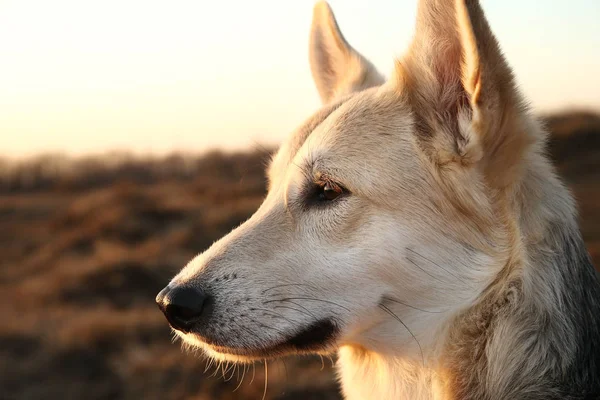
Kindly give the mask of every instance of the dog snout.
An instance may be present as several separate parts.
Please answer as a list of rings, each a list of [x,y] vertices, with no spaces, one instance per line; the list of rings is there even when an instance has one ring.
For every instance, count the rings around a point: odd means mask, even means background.
[[[156,296],[156,302],[171,326],[175,329],[185,332],[189,332],[195,323],[199,320],[205,309],[208,302],[209,298],[205,292],[197,288],[189,287],[175,287],[171,288],[167,286]]]

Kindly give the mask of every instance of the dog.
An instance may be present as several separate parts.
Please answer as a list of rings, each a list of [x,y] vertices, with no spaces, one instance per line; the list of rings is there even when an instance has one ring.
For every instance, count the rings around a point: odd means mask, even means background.
[[[323,106],[284,141],[268,168],[268,192],[261,206],[248,220],[188,263],[155,298],[175,332],[185,343],[202,349],[212,358],[243,363],[291,354],[337,354],[337,369],[345,399],[600,399],[600,284],[578,228],[574,200],[557,175],[545,152],[545,133],[542,124],[531,115],[477,0],[420,0],[414,39],[387,82],[370,62],[345,40],[329,6],[322,1],[315,5],[310,37],[310,66]]]

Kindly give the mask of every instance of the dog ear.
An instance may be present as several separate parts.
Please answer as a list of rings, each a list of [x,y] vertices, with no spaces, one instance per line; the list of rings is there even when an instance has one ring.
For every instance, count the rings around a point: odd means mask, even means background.
[[[525,108],[515,87],[511,70],[506,62],[477,0],[421,0],[418,8],[416,33],[408,52],[397,65],[395,79],[410,97],[415,114],[415,123],[422,148],[434,156],[439,164],[444,165],[457,161],[464,165],[480,163],[490,180],[499,185],[506,184],[507,173],[516,168],[523,153],[531,140],[519,124]]]
[[[368,60],[350,46],[341,33],[331,9],[325,1],[319,1],[314,7],[310,38],[309,57],[312,75],[323,103],[327,103],[346,94],[382,84],[385,79]]]

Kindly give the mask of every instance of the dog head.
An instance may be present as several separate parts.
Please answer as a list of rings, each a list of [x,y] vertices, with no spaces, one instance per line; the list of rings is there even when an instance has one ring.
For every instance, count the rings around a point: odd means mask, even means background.
[[[477,299],[509,259],[510,241],[515,228],[509,206],[522,170],[521,163],[531,139],[526,136],[522,107],[509,70],[476,0],[423,0],[419,6],[416,34],[410,49],[398,63],[391,79],[386,83],[375,67],[345,41],[326,2],[315,5],[311,37],[310,59],[313,76],[324,105],[284,142],[268,168],[269,190],[262,205],[251,218],[191,261],[156,298],[172,326],[186,343],[204,348],[212,356],[241,362],[293,353],[329,352],[347,344],[419,359],[432,348],[446,321]]]

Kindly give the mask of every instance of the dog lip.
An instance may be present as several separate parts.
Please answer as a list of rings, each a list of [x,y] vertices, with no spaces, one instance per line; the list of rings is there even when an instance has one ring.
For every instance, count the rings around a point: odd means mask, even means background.
[[[315,346],[318,346],[331,341],[337,334],[339,330],[336,324],[330,319],[322,319],[306,327],[283,343],[285,345],[290,346],[300,351],[309,349]]]
[[[202,341],[209,345],[211,349],[219,353],[238,356],[255,357],[272,357],[292,353],[305,353],[314,352],[327,349],[333,343],[339,332],[339,326],[331,319],[321,319],[300,330],[292,336],[278,343],[258,348],[237,348],[226,346],[220,343],[202,338]]]

